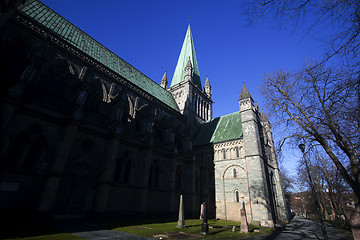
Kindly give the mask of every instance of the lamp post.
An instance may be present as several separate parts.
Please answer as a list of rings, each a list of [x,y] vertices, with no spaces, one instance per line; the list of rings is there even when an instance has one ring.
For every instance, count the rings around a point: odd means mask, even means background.
[[[319,202],[318,202],[315,190],[310,173],[310,172],[307,160],[305,154],[305,145],[303,144],[299,144],[298,146],[303,154],[303,158],[305,163],[307,174],[308,174],[309,182],[314,199],[316,207],[317,213],[319,217],[320,222],[324,240],[328,240],[328,238],[325,226],[323,222],[322,216],[321,214]]]

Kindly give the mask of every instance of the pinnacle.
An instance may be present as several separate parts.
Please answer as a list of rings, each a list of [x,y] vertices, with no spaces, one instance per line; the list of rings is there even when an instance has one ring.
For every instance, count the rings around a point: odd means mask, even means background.
[[[210,82],[209,81],[208,76],[206,76],[206,80],[204,86],[210,86]]]
[[[242,92],[239,97],[239,100],[245,99],[247,98],[251,98],[252,100],[252,98],[247,88],[246,87],[245,82],[243,82]]]
[[[269,122],[268,118],[263,109],[262,111],[262,115],[261,118],[262,116],[262,121],[265,122]]]
[[[162,81],[166,81],[167,83],[167,73],[166,70],[161,80]]]
[[[189,56],[186,66],[187,67],[191,67],[192,69],[192,64]]]

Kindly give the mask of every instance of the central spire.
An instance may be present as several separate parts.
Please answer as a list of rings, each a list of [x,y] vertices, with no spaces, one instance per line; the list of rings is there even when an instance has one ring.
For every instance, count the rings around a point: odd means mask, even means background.
[[[197,61],[196,56],[193,40],[191,32],[190,24],[190,20],[189,18],[189,23],[185,38],[182,47],[178,60],[174,74],[172,80],[170,87],[172,87],[180,83],[180,82],[184,81],[184,70],[188,61],[190,59],[193,69],[193,83],[199,87],[201,89],[202,89]]]

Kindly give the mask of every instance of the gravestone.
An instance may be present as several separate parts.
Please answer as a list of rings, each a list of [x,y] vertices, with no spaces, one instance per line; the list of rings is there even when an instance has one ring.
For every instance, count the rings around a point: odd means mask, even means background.
[[[242,230],[239,230],[243,233],[247,233],[249,232],[247,220],[245,207],[245,203],[243,201],[243,206],[240,211],[240,217],[241,225],[240,229]]]
[[[179,213],[178,222],[177,228],[185,228],[184,210],[183,201],[183,195],[180,195]]]
[[[200,215],[200,220],[203,220],[204,218],[204,203],[201,204]]]
[[[204,201],[202,204],[204,210],[203,214],[204,212],[203,217],[203,221],[201,227],[201,234],[205,235],[209,234],[208,233],[209,226],[207,220],[206,208],[206,204]]]

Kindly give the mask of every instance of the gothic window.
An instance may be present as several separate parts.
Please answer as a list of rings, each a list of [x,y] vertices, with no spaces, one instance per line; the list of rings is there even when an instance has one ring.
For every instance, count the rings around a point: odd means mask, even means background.
[[[113,178],[115,182],[127,184],[127,183],[131,183],[131,179],[133,168],[133,164],[132,160],[129,155],[130,155],[128,151],[126,151],[124,155],[118,160],[115,171],[114,176],[114,178]]]
[[[196,193],[200,193],[200,180],[199,175],[197,170],[195,173],[195,191]]]
[[[233,170],[233,178],[237,178],[237,172],[235,168]]]
[[[159,183],[159,179],[160,169],[158,161],[159,160],[155,160],[152,164],[150,168],[149,176],[148,185],[152,187],[158,187]]]
[[[235,190],[235,202],[240,202],[239,193],[239,191],[237,190]]]
[[[123,183],[129,183],[130,181],[131,172],[132,170],[131,159],[128,159],[125,166],[123,179]]]
[[[9,149],[7,153],[7,154],[2,162],[2,165],[9,166],[16,166],[21,160],[23,156],[26,152],[28,149],[30,141],[30,136],[27,132],[23,131],[16,136]]]
[[[34,168],[40,162],[44,152],[45,148],[45,142],[44,137],[40,136],[38,136],[33,138],[26,155],[23,162],[22,166],[25,168]]]
[[[10,146],[1,164],[6,166],[10,166],[14,167],[17,166],[28,169],[37,168],[43,156],[46,147],[46,143],[45,138],[41,135],[42,131],[41,127],[37,125],[31,125],[27,131],[23,131],[18,134]]]
[[[175,190],[179,192],[182,191],[182,186],[183,188],[182,184],[183,184],[182,180],[183,176],[183,171],[181,166],[179,166],[181,165],[177,166],[176,173],[175,186]]]
[[[123,170],[122,165],[122,159],[120,159],[122,158],[118,159],[115,170],[114,177],[114,181],[117,182],[121,182],[122,170]]]

